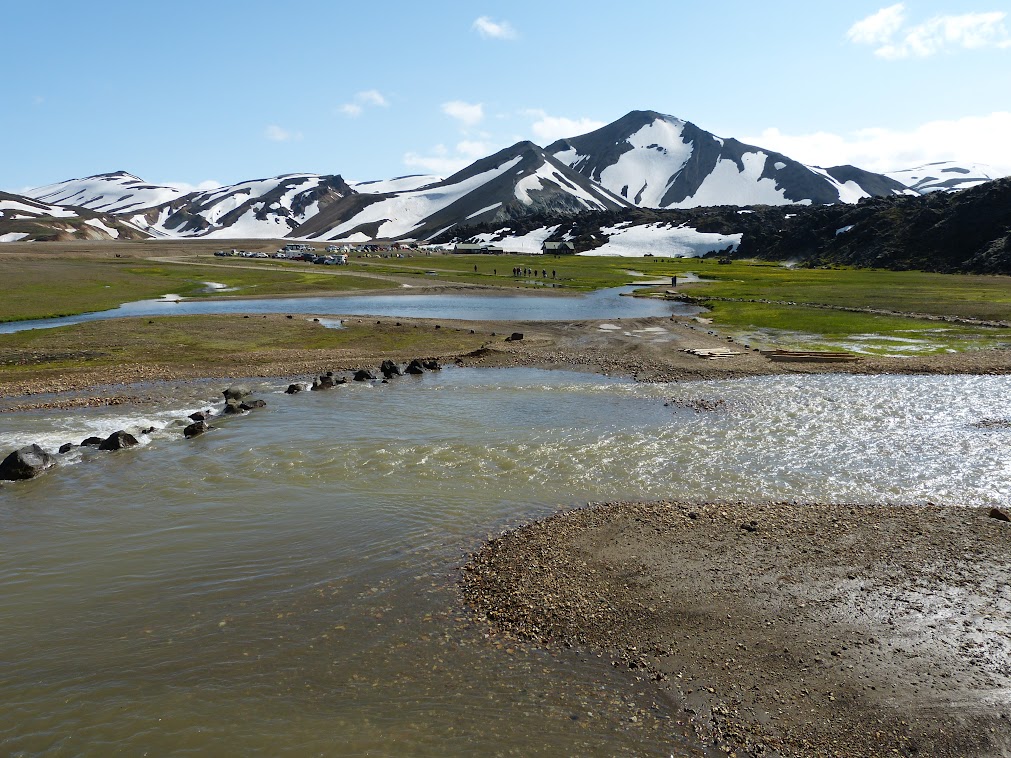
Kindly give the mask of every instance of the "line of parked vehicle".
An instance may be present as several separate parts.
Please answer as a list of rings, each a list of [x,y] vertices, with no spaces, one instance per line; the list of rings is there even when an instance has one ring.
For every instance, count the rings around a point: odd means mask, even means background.
[[[301,261],[324,265],[348,265],[350,256],[345,252],[341,252],[336,245],[329,245],[326,249],[326,254],[317,255],[314,247],[302,244],[289,244],[271,254],[262,251],[224,250],[215,251],[214,255],[220,257],[238,257],[264,259],[270,258]]]

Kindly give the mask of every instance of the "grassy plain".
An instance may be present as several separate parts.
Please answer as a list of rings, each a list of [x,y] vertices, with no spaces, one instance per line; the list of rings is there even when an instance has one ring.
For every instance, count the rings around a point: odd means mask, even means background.
[[[208,280],[222,284],[245,296],[262,296],[308,294],[321,295],[388,286],[384,281],[350,275],[336,276],[321,273],[310,267],[288,272],[266,269],[231,267],[200,267],[141,259],[94,258],[12,259],[0,257],[0,280],[4,294],[0,301],[0,322],[63,316],[114,308],[125,302],[159,297],[170,292],[185,297],[203,297],[219,294],[207,287]]]
[[[14,382],[30,379],[43,382],[85,371],[118,375],[128,366],[152,366],[158,375],[192,375],[195,369],[207,376],[230,375],[256,375],[263,364],[291,365],[293,374],[305,372],[306,356],[313,356],[313,364],[323,361],[339,367],[341,355],[369,356],[377,360],[418,351],[418,357],[454,355],[479,348],[488,336],[468,330],[394,321],[346,320],[343,328],[328,328],[303,316],[289,319],[283,315],[249,316],[231,314],[104,320],[45,330],[28,330],[0,336],[0,381]]]
[[[1011,322],[1011,277],[954,275],[844,268],[822,269],[791,268],[773,263],[738,261],[723,266],[712,260],[521,255],[453,255],[416,253],[404,258],[356,257],[348,269],[314,267],[309,264],[257,259],[215,258],[212,253],[221,244],[176,242],[168,243],[111,243],[71,246],[11,245],[0,252],[0,321],[31,319],[108,309],[125,302],[175,293],[189,298],[220,294],[206,287],[209,280],[225,285],[237,296],[321,295],[368,289],[399,287],[398,277],[435,286],[493,285],[498,287],[581,292],[652,279],[665,282],[652,288],[661,295],[671,275],[681,277],[676,291],[705,298],[715,326],[756,344],[857,349],[868,353],[913,354],[1011,345],[1011,330],[916,318],[915,314]],[[164,352],[154,345],[187,345],[185,363],[220,349],[214,326],[204,330],[189,321],[187,328],[204,346],[184,336],[155,339],[162,328],[146,330],[147,349]],[[106,333],[109,344],[131,342],[115,325],[95,326],[89,340]],[[19,337],[0,337],[0,351],[21,351]],[[229,350],[255,351],[255,343],[231,342]],[[276,242],[259,241],[246,249],[274,250]],[[47,332],[30,339],[59,341],[55,332]],[[696,283],[684,282],[690,271],[704,280]],[[533,271],[514,277],[513,268]],[[217,324],[216,317],[204,317],[206,324]]]

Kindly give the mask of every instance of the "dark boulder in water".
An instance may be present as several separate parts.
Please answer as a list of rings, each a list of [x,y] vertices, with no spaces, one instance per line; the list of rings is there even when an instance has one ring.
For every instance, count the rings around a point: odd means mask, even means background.
[[[434,371],[439,370],[442,368],[438,361],[434,359],[422,361],[422,364],[425,369]]]
[[[227,401],[223,410],[223,414],[228,415],[237,415],[244,412],[239,401],[237,400],[231,400]]]
[[[390,379],[394,376],[401,376],[402,374],[398,365],[391,360],[384,360],[380,367],[381,372],[386,379]]]
[[[422,362],[418,359],[413,359],[409,364],[405,370],[405,373],[413,375],[418,375],[424,373],[424,368]]]
[[[210,427],[202,419],[187,426],[183,431],[183,433],[186,438],[190,438],[198,436],[206,432]]]
[[[134,446],[139,444],[137,439],[131,434],[123,430],[120,430],[113,433],[98,445],[99,450],[110,451],[114,451]]]
[[[0,480],[26,480],[37,476],[56,464],[55,458],[35,443],[21,448],[9,454],[0,464]]]
[[[76,446],[72,443],[66,443],[61,445],[58,451],[61,454],[65,454],[71,450]]]
[[[356,371],[353,377],[354,381],[360,382],[369,381],[373,381],[377,378],[371,372],[365,369],[360,370]]]
[[[226,402],[236,400],[234,401],[239,401],[253,393],[246,385],[233,385],[223,391],[224,398]]]
[[[303,387],[301,384],[293,383],[288,386],[285,392],[290,395],[298,393],[302,391]]]
[[[240,410],[246,411],[266,407],[267,403],[261,399],[254,399],[240,404]]]
[[[94,436],[83,439],[80,446],[93,447],[98,447],[102,444],[103,440],[102,438]]]

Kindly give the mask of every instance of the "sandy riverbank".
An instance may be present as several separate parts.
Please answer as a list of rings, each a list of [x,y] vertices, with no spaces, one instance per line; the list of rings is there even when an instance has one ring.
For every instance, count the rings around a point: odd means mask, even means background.
[[[466,565],[462,581],[465,600],[496,634],[550,645],[604,650],[630,677],[650,679],[672,692],[681,709],[671,717],[693,725],[704,740],[736,755],[843,756],[992,756],[1011,752],[1011,641],[1008,631],[1011,595],[1006,582],[1011,526],[972,508],[730,503],[710,505],[663,502],[608,504],[562,514],[491,540]]]

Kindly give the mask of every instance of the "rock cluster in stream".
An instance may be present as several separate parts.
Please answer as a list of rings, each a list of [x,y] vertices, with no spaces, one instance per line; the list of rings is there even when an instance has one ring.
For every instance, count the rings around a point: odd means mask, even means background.
[[[37,444],[31,444],[13,451],[0,462],[0,481],[17,481],[35,478],[56,466],[59,455],[66,455],[78,447],[93,448],[102,451],[116,451],[136,446],[140,443],[136,436],[126,430],[118,430],[105,437],[89,436],[77,444],[70,442],[60,445],[57,455],[48,452]],[[233,384],[221,392],[225,403],[220,416],[241,416],[267,405],[265,400],[252,398],[253,391],[246,385]],[[384,383],[395,377],[420,374],[442,368],[438,361],[429,359],[413,359],[402,369],[392,360],[385,360],[379,368]],[[308,389],[319,391],[331,389],[349,382],[348,377],[338,377],[331,370],[313,379],[312,383],[291,383],[285,391],[289,396]],[[208,422],[215,414],[210,410],[191,413],[181,434],[188,440],[202,435],[214,428]],[[353,372],[353,382],[377,381],[377,376],[366,368]],[[153,432],[154,427],[141,430],[141,435]]]

